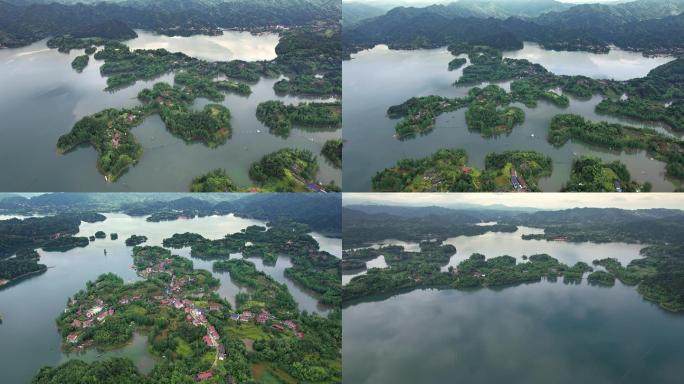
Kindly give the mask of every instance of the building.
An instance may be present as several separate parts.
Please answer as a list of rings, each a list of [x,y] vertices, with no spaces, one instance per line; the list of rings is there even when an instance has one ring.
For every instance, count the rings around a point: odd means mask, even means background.
[[[74,344],[78,343],[79,337],[79,335],[74,333],[72,333],[68,335],[66,339],[67,339],[68,342]]]
[[[208,372],[203,372],[196,375],[195,374],[195,379],[199,381],[201,380],[205,380],[210,378],[213,377],[213,372],[211,371],[206,371]]]
[[[223,344],[219,344],[218,349],[218,356],[219,360],[223,361],[224,360],[226,356],[225,352],[225,348]]]

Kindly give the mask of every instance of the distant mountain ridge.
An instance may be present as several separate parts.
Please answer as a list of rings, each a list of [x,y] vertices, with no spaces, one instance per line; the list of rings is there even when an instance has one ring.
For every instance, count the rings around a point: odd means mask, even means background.
[[[456,43],[486,44],[501,49],[519,49],[526,40],[538,42],[556,48],[580,47],[585,50],[600,50],[612,44],[625,48],[656,53],[660,50],[684,49],[684,0],[640,0],[616,4],[584,4],[554,9],[552,2],[541,1],[550,5],[534,17],[517,15],[504,18],[491,10],[483,13],[481,8],[465,7],[469,3],[484,4],[479,0],[466,0],[446,5],[433,5],[421,8],[411,7],[397,7],[380,16],[363,20],[354,26],[346,27],[343,35],[345,48],[348,52],[370,47],[376,44],[386,44],[394,48],[431,48]]]
[[[114,20],[129,27],[156,31],[167,34],[197,34],[222,28],[236,28],[245,29],[270,27],[275,25],[296,26],[309,24],[319,20],[338,23],[341,13],[339,2],[330,0],[231,0],[225,1],[203,0],[166,0],[107,2],[99,2],[68,4],[54,2],[38,3],[21,0],[0,0],[0,47],[13,47],[25,45],[46,37],[73,33],[91,26],[102,25]],[[104,28],[93,28],[93,37],[104,37],[101,32]]]

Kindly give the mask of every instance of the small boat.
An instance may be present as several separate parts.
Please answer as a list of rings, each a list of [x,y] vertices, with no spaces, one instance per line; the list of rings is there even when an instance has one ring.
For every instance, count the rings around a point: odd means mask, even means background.
[[[533,134],[532,132],[531,137],[535,137],[534,132]]]

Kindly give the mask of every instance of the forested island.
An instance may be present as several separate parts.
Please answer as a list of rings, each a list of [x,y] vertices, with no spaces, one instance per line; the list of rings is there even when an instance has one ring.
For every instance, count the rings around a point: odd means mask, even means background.
[[[269,227],[251,226],[241,232],[227,235],[223,239],[209,240],[200,235],[192,233],[176,234],[169,238],[163,240],[163,246],[173,248],[191,247],[191,255],[197,258],[220,261],[213,265],[216,270],[229,270],[229,264],[223,263],[233,254],[239,252],[246,258],[256,257],[262,259],[266,265],[275,265],[279,255],[289,256],[293,265],[285,270],[286,276],[320,295],[320,303],[328,305],[339,305],[341,300],[340,267],[340,260],[327,252],[319,250],[319,246],[315,239],[308,234],[310,230],[309,226],[293,223],[280,223]]]
[[[71,361],[57,367],[44,367],[33,380],[47,383],[92,371],[98,378],[104,374],[96,368],[105,366],[116,370],[114,377],[124,374],[128,375],[125,380],[146,383],[168,382],[172,378],[189,382],[202,380],[228,382],[248,382],[272,375],[292,381],[324,383],[340,382],[341,378],[341,311],[335,310],[327,318],[299,311],[286,286],[257,271],[251,262],[243,260],[229,260],[225,266],[233,280],[251,287],[250,293],[237,294],[235,307],[215,293],[220,283],[207,271],[194,269],[190,260],[177,256],[160,247],[134,247],[133,252],[134,267],[143,280],[133,283],[126,283],[114,274],[104,274],[70,298],[66,310],[56,318],[64,349],[70,350],[118,348],[131,340],[135,331],[148,334],[149,350],[156,358],[156,365],[149,375],[138,374],[129,358],[121,358],[89,363]]]
[[[321,128],[337,128],[341,126],[341,102],[327,103],[302,103],[295,105],[287,105],[281,101],[272,101],[261,102],[257,107],[256,114],[257,118],[269,128],[271,133],[287,138],[293,125]]]
[[[395,167],[386,169],[379,172],[373,177],[373,191],[392,191],[415,192],[433,191],[448,192],[539,191],[538,183],[539,179],[550,175],[552,171],[552,161],[550,157],[534,151],[508,151],[500,154],[492,153],[488,154],[485,160],[485,171],[467,165],[467,156],[465,151],[461,149],[441,149],[431,156],[426,158],[413,160],[407,159],[399,161]]]
[[[256,182],[259,187],[268,190],[278,192],[314,192],[339,191],[338,187],[334,185],[322,185],[314,181],[318,170],[318,164],[315,156],[311,151],[307,150],[292,148],[284,148],[264,156],[258,161],[252,164],[249,171],[249,175],[252,180]]]
[[[343,139],[334,139],[332,140],[327,140],[322,148],[321,153],[335,168],[342,168]]]
[[[71,64],[72,68],[76,70],[78,72],[82,72],[84,68],[88,65],[89,60],[89,56],[86,54],[87,55],[82,55],[78,56],[73,60]]]
[[[197,177],[193,179],[190,188],[190,192],[237,192],[242,191],[245,189],[236,185],[223,169],[216,169],[208,173]]]
[[[149,239],[145,236],[141,235],[136,235],[134,234],[125,240],[125,244],[128,246],[136,246],[146,242]]]
[[[539,281],[543,278],[556,278],[562,275],[566,282],[574,282],[582,279],[582,274],[594,270],[585,263],[579,262],[572,266],[568,266],[545,254],[530,255],[526,262],[518,264],[515,258],[507,255],[486,259],[485,255],[474,253],[467,259],[459,263],[456,268],[451,267],[445,272],[441,271],[442,266],[446,265],[452,255],[456,253],[456,249],[451,245],[442,245],[438,242],[421,242],[421,252],[407,252],[400,246],[383,247],[372,252],[383,255],[389,267],[381,269],[377,268],[369,269],[367,273],[353,278],[343,289],[343,298],[345,302],[374,294],[391,293],[401,290],[423,287],[454,288],[458,289],[480,287],[506,286]],[[357,259],[357,253],[361,252],[363,258],[367,258],[367,249],[344,253],[344,259]]]
[[[64,252],[77,247],[84,247],[90,244],[87,237],[74,237],[78,232],[81,221],[92,223],[105,220],[105,216],[95,213],[83,213],[79,214],[65,214],[54,216],[34,217],[23,219],[16,219],[0,220],[0,286],[33,274],[45,272],[48,266],[39,263],[40,255],[36,250],[41,249],[47,252]]]
[[[280,37],[276,50],[277,57],[273,60],[248,62],[240,60],[210,62],[163,49],[131,49],[121,41],[131,37],[124,30],[126,24],[116,23],[80,33],[59,34],[48,41],[48,46],[66,53],[73,49],[85,49],[87,53],[76,58],[71,65],[80,72],[88,63],[90,53],[96,60],[105,62],[100,66],[100,74],[107,79],[107,91],[114,92],[143,80],[150,80],[169,73],[175,73],[174,84],[158,83],[151,88],[141,91],[137,97],[142,105],[128,108],[107,109],[83,118],[76,123],[70,132],[60,137],[57,144],[58,153],[63,154],[76,149],[82,144],[91,144],[98,153],[97,168],[108,182],[114,182],[142,158],[143,149],[131,131],[151,115],[158,114],[170,132],[188,143],[200,142],[210,147],[218,147],[232,136],[230,109],[220,104],[209,104],[200,111],[194,111],[191,107],[197,98],[206,98],[217,103],[224,100],[226,92],[246,96],[251,94],[251,85],[263,78],[284,77],[273,86],[276,93],[336,97],[341,97],[341,68],[340,29],[338,18],[331,17],[328,4],[316,4],[324,9],[317,11],[307,10],[307,17],[317,21],[302,24],[292,19],[278,26],[245,26],[246,30],[257,32],[270,31],[278,33]],[[338,129],[341,123],[341,106],[340,102],[322,103],[313,102],[286,106],[279,101],[270,100],[261,104],[257,110],[257,117],[268,126],[273,134],[287,137],[293,124],[298,125]],[[102,29],[121,32],[101,34]],[[185,33],[164,29],[173,35]],[[203,33],[203,28],[187,34]],[[293,24],[289,29],[282,26]],[[306,1],[314,4],[318,0]],[[243,4],[248,8],[255,5]]]
[[[343,303],[378,293],[393,293],[418,287],[457,288],[518,284],[529,281],[539,281],[542,277],[553,279],[562,276],[565,282],[580,282],[585,273],[594,272],[585,276],[591,284],[610,286],[617,280],[626,285],[636,286],[639,293],[646,299],[655,302],[664,309],[675,312],[684,311],[684,295],[680,287],[684,281],[684,260],[682,256],[682,212],[678,210],[654,209],[631,210],[586,208],[552,211],[524,212],[457,210],[430,206],[430,215],[408,210],[392,212],[393,208],[373,209],[369,215],[353,208],[345,211],[344,247],[343,262],[364,262],[383,254],[388,267],[368,269],[366,274],[355,277],[343,289]],[[538,255],[523,257],[524,262],[517,263],[515,258],[508,256],[489,258],[476,254],[453,268],[443,269],[455,249],[447,249],[440,244],[446,237],[434,231],[439,227],[471,237],[479,233],[464,233],[464,228],[488,228],[475,225],[480,220],[486,221],[494,219],[501,225],[521,225],[543,229],[543,234],[522,235],[522,240],[543,239],[551,241],[588,242],[600,243],[619,242],[642,244],[641,257],[624,266],[616,259],[596,259],[592,263],[598,270],[582,262],[572,266],[564,265],[550,255]],[[403,247],[390,245],[377,248],[367,248],[370,244],[384,239],[394,239],[420,243],[420,252],[406,252]]]
[[[619,124],[602,122],[596,123],[589,121],[578,115],[557,115],[552,119],[548,140],[553,146],[562,146],[569,140],[573,140],[588,144],[596,145],[608,149],[623,151],[630,151],[643,150],[657,160],[665,162],[667,175],[675,179],[684,180],[684,142],[680,140],[661,134],[654,130],[645,128],[636,128]]]
[[[396,125],[396,138],[404,140],[431,133],[440,114],[466,108],[465,117],[468,129],[480,132],[485,139],[510,132],[514,126],[524,121],[524,111],[508,105],[515,102],[523,103],[529,108],[535,108],[540,99],[562,108],[569,105],[568,95],[580,98],[588,98],[597,94],[604,98],[595,109],[599,113],[667,124],[673,131],[681,130],[682,105],[679,101],[684,94],[682,86],[683,60],[677,59],[652,70],[646,77],[624,81],[598,80],[582,76],[555,75],[540,65],[524,60],[503,58],[501,50],[492,47],[463,43],[452,43],[448,48],[453,55],[468,54],[470,64],[463,69],[463,75],[455,82],[457,86],[475,85],[484,82],[511,81],[510,93],[493,84],[483,88],[473,87],[464,98],[450,98],[439,96],[414,97],[401,104],[390,107],[387,112],[389,118],[403,118]],[[681,140],[648,128],[639,128],[607,122],[592,122],[576,115],[561,114],[554,117],[549,130],[548,141],[555,146],[561,147],[569,139],[609,150],[631,151],[644,150],[653,158],[666,163],[667,176],[681,181],[684,176],[684,154]],[[650,191],[652,187],[649,182],[642,186],[632,180],[623,164],[589,164],[587,159],[576,159],[570,180],[562,190],[591,192],[606,191]],[[421,187],[405,188],[409,181],[398,182],[399,174],[384,178],[386,170],[378,173],[373,180],[373,188],[380,191],[441,190]],[[465,165],[465,161],[454,161],[451,174],[459,173],[457,168]],[[479,190],[466,182],[456,190]],[[414,160],[405,160],[404,168],[415,168]],[[438,152],[432,157],[441,157]]]
[[[196,82],[183,82],[184,86],[156,83],[152,89],[144,89],[137,95],[143,106],[120,109],[108,109],[83,118],[76,123],[71,132],[60,137],[57,144],[59,154],[69,152],[81,144],[88,143],[95,147],[99,155],[97,165],[98,170],[105,175],[107,181],[115,181],[142,157],[143,149],[132,134],[131,129],[140,124],[151,114],[158,113],[169,131],[187,142],[198,141],[212,147],[222,144],[231,136],[230,112],[225,106],[218,104],[207,104],[201,112],[190,111],[189,106],[198,97],[206,97],[213,100],[222,99],[223,95],[214,88],[201,88]],[[180,77],[187,80],[188,75],[178,74],[176,78]]]
[[[583,156],[573,162],[571,173],[570,180],[561,190],[565,192],[651,192],[652,186],[648,181],[642,185],[635,181],[631,180],[631,176],[628,170],[624,164],[618,161],[614,161],[610,163],[603,163],[600,158]]]

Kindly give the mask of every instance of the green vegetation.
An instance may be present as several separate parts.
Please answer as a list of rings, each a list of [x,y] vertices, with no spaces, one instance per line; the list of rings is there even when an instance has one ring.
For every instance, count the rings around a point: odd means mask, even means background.
[[[57,367],[43,367],[31,381],[32,384],[56,384],[63,383],[86,384],[94,382],[110,384],[120,383],[121,384],[140,384],[151,383],[146,377],[138,372],[134,363],[130,359],[122,358],[114,358],[106,360],[87,363],[78,359],[70,360],[63,364]]]
[[[289,136],[292,125],[297,125],[311,127],[333,127],[338,128],[341,124],[341,103],[301,103],[297,105],[287,105],[280,101],[273,100],[260,103],[257,107],[256,112],[257,118],[269,128],[271,133],[280,136],[285,137]]]
[[[166,247],[179,248],[190,246],[192,257],[211,260],[220,259],[213,267],[215,271],[230,271],[230,263],[223,262],[232,254],[240,252],[246,258],[261,258],[265,265],[275,265],[279,255],[285,255],[290,257],[292,265],[284,271],[286,276],[320,295],[320,302],[329,305],[339,305],[341,296],[340,271],[340,260],[328,253],[319,250],[319,246],[315,239],[308,234],[309,226],[291,223],[283,223],[267,227],[251,226],[240,232],[228,235],[221,239],[209,240],[197,234],[190,233],[180,234],[175,234],[170,238],[164,239],[162,244]]]
[[[618,161],[614,161],[610,163],[603,163],[600,158],[583,156],[573,162],[570,180],[561,191],[568,192],[637,192],[642,191],[646,192],[650,191],[651,187],[650,183],[645,183],[643,187],[637,182],[631,180],[630,174],[625,165]]]
[[[87,237],[73,237],[78,232],[81,221],[91,222],[92,223],[105,220],[103,215],[92,213],[81,213],[79,214],[59,214],[51,216],[27,218],[22,220],[16,219],[0,220],[0,286],[4,285],[13,280],[17,280],[30,275],[47,271],[47,266],[39,263],[40,256],[36,249],[41,248],[47,252],[64,252],[77,247],[84,247],[90,244]]]
[[[607,272],[603,271],[596,271],[588,274],[587,280],[590,284],[604,286],[613,286],[615,283],[615,277],[611,274]]]
[[[452,245],[441,245],[440,241],[425,241],[420,244],[420,252],[406,252],[402,246],[389,246],[374,250],[364,249],[349,251],[343,257],[354,259],[359,251],[364,259],[371,253],[383,254],[389,267],[384,269],[369,269],[366,274],[354,277],[343,289],[343,301],[347,302],[371,295],[392,293],[402,290],[424,287],[453,288],[460,289],[478,287],[506,286],[540,281],[544,278],[554,278],[568,274],[567,282],[574,282],[577,277],[593,269],[585,263],[579,263],[571,267],[561,263],[556,259],[546,254],[530,255],[527,262],[518,264],[515,258],[506,255],[487,259],[481,254],[473,254],[467,259],[459,263],[456,268],[449,267],[447,272],[442,270],[456,250]]]
[[[116,233],[110,233],[110,239],[113,240],[117,240],[118,238],[118,234]]]
[[[555,146],[562,146],[570,139],[614,150],[627,151],[644,150],[652,157],[667,164],[666,169],[668,176],[682,180],[684,179],[684,142],[661,134],[652,129],[638,128],[604,122],[594,123],[577,115],[557,115],[552,119],[548,141]]]
[[[170,131],[187,142],[201,141],[207,145],[214,147],[223,143],[231,136],[230,113],[226,107],[216,104],[209,104],[200,112],[189,111],[188,107],[195,97],[208,96],[207,90],[175,86],[171,86],[165,83],[156,83],[152,89],[144,89],[137,95],[143,106],[126,109],[108,109],[83,118],[74,125],[71,132],[60,137],[57,144],[59,153],[65,153],[84,143],[90,143],[98,152],[98,170],[103,173],[108,181],[115,181],[131,166],[137,163],[143,152],[142,147],[131,133],[132,128],[142,123],[146,117],[154,113],[158,113]]]
[[[94,236],[98,239],[102,239],[106,238],[106,233],[102,231],[97,231]]]
[[[449,62],[448,67],[449,71],[457,70],[467,63],[467,60],[464,58],[456,58]]]
[[[331,140],[327,140],[322,148],[321,153],[335,168],[342,169],[342,159],[343,139],[333,139]]]
[[[401,191],[406,192],[429,191],[454,192],[495,191],[539,191],[538,180],[551,174],[552,164],[550,157],[534,151],[508,151],[501,154],[488,154],[485,161],[485,170],[481,171],[467,166],[467,156],[464,150],[450,149],[441,149],[428,158],[413,160],[400,160],[395,167],[386,169],[379,172],[373,177],[373,191]]]
[[[82,72],[84,68],[88,65],[89,60],[89,56],[86,54],[87,55],[82,55],[78,56],[73,60],[71,64],[72,68],[79,72]]]
[[[315,155],[311,151],[307,150],[290,148],[284,148],[270,154],[265,155],[258,161],[252,164],[249,171],[249,175],[252,180],[256,182],[259,187],[278,192],[302,192],[307,191],[315,186],[313,181],[318,170],[318,166]]]
[[[223,169],[216,169],[206,174],[195,178],[194,178],[191,184],[190,189],[191,192],[234,192],[240,191],[244,190],[233,183],[233,182]]]
[[[125,244],[128,246],[136,246],[140,244],[144,243],[149,239],[145,236],[141,236],[137,235],[134,234],[125,240]]]
[[[415,138],[418,134],[425,135],[431,132],[435,125],[437,116],[443,113],[454,111],[461,108],[469,107],[465,114],[468,128],[480,132],[486,138],[506,133],[510,133],[513,127],[524,122],[524,112],[519,108],[506,106],[515,100],[515,95],[508,93],[497,85],[489,85],[483,88],[474,87],[470,90],[468,96],[464,98],[455,98],[451,99],[439,96],[429,96],[411,99],[400,105],[389,107],[388,116],[392,118],[405,117],[395,127],[397,138],[401,140]]]
[[[249,382],[255,378],[250,366],[257,362],[270,365],[280,373],[299,381],[322,383],[332,383],[341,381],[341,314],[339,309],[326,318],[300,311],[286,286],[257,271],[252,263],[244,260],[230,260],[224,263],[233,280],[250,287],[250,293],[237,295],[238,308],[232,309],[230,304],[215,293],[219,283],[208,271],[193,269],[191,260],[173,255],[161,247],[134,247],[133,252],[134,265],[142,281],[125,284],[121,278],[112,274],[103,275],[70,298],[66,308],[57,319],[58,328],[63,339],[63,348],[68,351],[95,347],[101,349],[118,348],[132,338],[134,332],[146,332],[150,351],[157,358],[157,364],[150,374],[143,376],[129,375],[131,379],[145,383],[169,382],[172,378],[179,382],[192,382],[201,372],[212,372],[212,380]],[[57,368],[44,368],[33,380],[58,380],[67,378],[76,373],[90,372],[92,365],[67,363]],[[199,235],[183,234],[176,237],[173,243],[203,241]],[[130,360],[123,359],[94,364],[129,365]],[[118,381],[119,376],[112,374],[112,380]],[[247,232],[262,232],[255,228]],[[253,344],[248,349],[246,340]],[[101,375],[96,370],[92,375]]]

